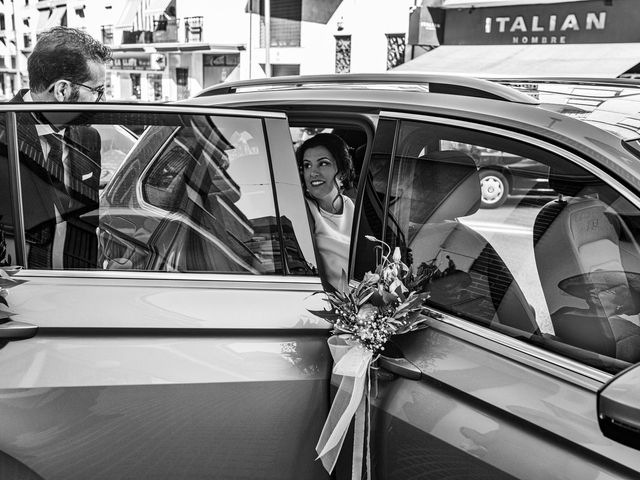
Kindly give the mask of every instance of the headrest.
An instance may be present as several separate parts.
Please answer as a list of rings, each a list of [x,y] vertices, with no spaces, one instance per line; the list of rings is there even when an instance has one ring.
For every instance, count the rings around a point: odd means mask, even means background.
[[[480,206],[481,198],[480,180],[475,162],[468,154],[459,151],[452,150],[431,153],[417,159],[413,187],[413,195],[411,209],[411,222],[424,223],[429,222],[436,223],[470,215],[476,212]]]
[[[556,166],[551,166],[549,174],[549,184],[551,188],[559,194],[570,196],[577,196],[587,194],[587,187],[603,186],[603,182],[593,175],[579,167],[565,162],[560,167]]]
[[[364,162],[366,151],[367,143],[361,145],[354,149],[352,157],[354,168],[356,175],[359,175],[362,169],[362,166]]]

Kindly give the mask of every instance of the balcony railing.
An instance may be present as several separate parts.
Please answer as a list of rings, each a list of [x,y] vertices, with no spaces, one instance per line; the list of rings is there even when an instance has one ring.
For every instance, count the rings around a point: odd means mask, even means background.
[[[168,42],[178,42],[178,19],[173,19],[160,19],[154,20],[153,42],[157,43]]]
[[[185,37],[185,42],[202,42],[203,16],[196,16],[194,17],[185,17],[184,21]]]
[[[122,32],[122,44],[149,43],[155,43],[178,42],[178,31],[179,19],[155,19],[153,22],[153,30],[126,30]]]

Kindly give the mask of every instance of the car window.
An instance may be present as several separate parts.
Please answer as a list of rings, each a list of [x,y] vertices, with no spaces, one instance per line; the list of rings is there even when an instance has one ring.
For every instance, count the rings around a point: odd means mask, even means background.
[[[289,263],[298,275],[314,275],[313,262],[301,257],[312,249],[307,245],[296,248],[295,228],[290,219],[278,217],[272,172],[262,118],[164,113],[58,112],[38,115],[18,113],[18,124],[27,267],[33,269],[105,269],[262,274],[270,275],[290,272]],[[287,257],[283,259],[283,232],[287,232]],[[105,164],[114,167],[105,182]],[[5,219],[10,219],[10,211],[6,207]],[[296,166],[290,151],[291,167]],[[9,172],[1,172],[5,182]],[[304,204],[300,202],[300,211],[304,213]]]
[[[508,138],[465,129],[403,120],[398,127],[397,145],[391,167],[385,240],[403,251],[403,259],[411,268],[414,286],[430,294],[427,305],[472,322],[504,333],[613,373],[640,360],[640,249],[637,243],[639,211],[599,178],[564,158]],[[512,195],[501,205],[483,204],[483,172],[505,179],[504,186]]]
[[[116,170],[120,166],[127,154],[133,147],[137,139],[137,135],[124,126],[118,125],[96,125],[92,126],[97,129],[100,135],[101,141],[101,173],[99,187],[104,188],[112,178]]]
[[[0,161],[0,267],[7,267],[13,265],[16,260],[16,249],[13,211],[11,199],[10,176],[10,167],[8,161]],[[0,159],[7,159],[7,134],[4,122],[0,122]]]

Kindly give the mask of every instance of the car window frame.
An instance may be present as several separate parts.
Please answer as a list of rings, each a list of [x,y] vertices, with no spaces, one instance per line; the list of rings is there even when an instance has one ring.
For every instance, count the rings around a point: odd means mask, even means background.
[[[22,194],[20,186],[20,161],[18,143],[18,113],[40,112],[56,114],[62,117],[84,111],[96,111],[96,104],[26,103],[6,103],[0,110],[0,115],[4,115],[7,140],[7,155],[9,171],[9,181],[15,232],[15,257],[13,264],[26,266],[26,244]],[[263,110],[247,110],[230,107],[207,107],[182,104],[163,104],[135,105],[124,103],[103,103],[97,107],[100,111],[119,113],[149,113],[246,117],[260,120],[265,137],[268,166],[272,183],[271,188],[276,213],[280,211],[277,185],[281,178],[276,173],[274,162],[278,152],[272,152],[272,146],[267,137],[269,133],[265,123],[270,120],[284,121],[288,128],[288,117],[282,112]],[[94,270],[44,270],[23,268],[31,274],[47,276],[58,275],[78,277],[109,275],[110,272],[98,269]],[[178,276],[184,275],[209,276],[231,280],[230,275],[257,279],[253,275],[210,272],[194,273],[179,272]],[[157,277],[170,272],[147,271],[118,272],[118,276],[133,274],[137,278],[144,276]],[[258,276],[263,281],[272,278],[295,277],[288,272],[287,260],[283,254],[284,269],[282,274]],[[284,242],[279,217],[280,247],[284,253]],[[314,276],[305,276],[301,278],[302,283],[315,282]],[[304,226],[297,224],[305,228],[305,236],[311,236],[310,226],[308,222]],[[317,255],[311,251],[314,256],[312,261],[317,263]],[[294,158],[293,146],[291,146],[291,157]],[[171,273],[172,278],[177,274]]]
[[[552,351],[521,341],[506,334],[440,311],[429,306],[424,312],[430,317],[429,325],[463,338],[467,341],[537,369],[580,385],[595,393],[605,383],[611,379],[614,375]],[[614,189],[635,207],[640,209],[640,196],[631,190],[627,186],[600,167],[595,165],[586,158],[557,144],[504,126],[435,115],[431,113],[411,113],[382,110],[378,116],[378,125],[384,125],[387,121],[394,122],[394,144],[391,149],[392,160],[397,149],[396,143],[401,121],[412,121],[426,123],[434,123],[458,128],[467,129],[504,137],[542,149],[578,165],[601,179],[610,187]],[[387,183],[387,190],[382,231],[386,232],[388,219],[388,200],[392,179],[390,174]],[[353,276],[358,246],[365,239],[360,239],[351,244],[351,273]],[[356,225],[360,226],[363,189],[359,189],[356,207]],[[365,174],[369,167],[370,154],[368,154],[363,167]],[[374,144],[380,133],[379,127],[375,133]]]

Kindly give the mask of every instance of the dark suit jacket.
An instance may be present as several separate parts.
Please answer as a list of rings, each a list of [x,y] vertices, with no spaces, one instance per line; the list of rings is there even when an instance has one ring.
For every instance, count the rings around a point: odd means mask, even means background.
[[[68,152],[68,163],[71,180],[65,189],[63,172],[48,162],[42,151],[41,142],[35,127],[36,119],[31,113],[19,113],[17,117],[18,123],[18,145],[20,153],[22,192],[26,235],[29,246],[28,257],[29,268],[51,268],[52,251],[56,220],[54,205],[67,224],[63,256],[64,268],[97,268],[97,243],[96,230],[98,219],[101,139],[97,130],[88,126],[67,126],[65,136]],[[17,103],[24,103],[23,96],[27,90],[22,90],[11,101]],[[3,129],[0,135],[6,135]]]

